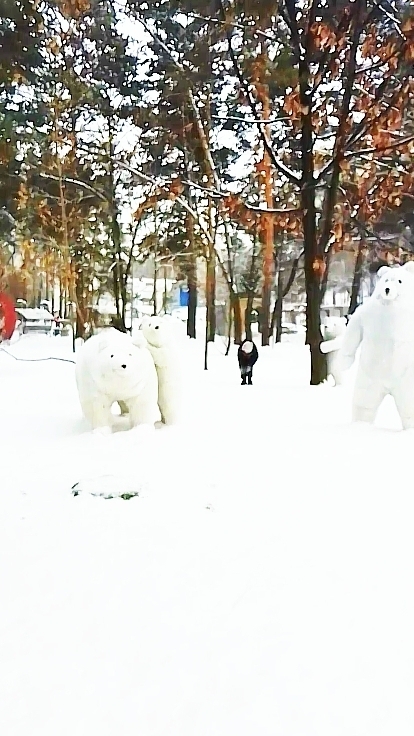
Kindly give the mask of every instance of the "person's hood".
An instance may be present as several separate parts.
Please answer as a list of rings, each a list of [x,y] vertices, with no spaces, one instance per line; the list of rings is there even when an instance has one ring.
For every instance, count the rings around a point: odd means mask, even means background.
[[[246,340],[241,344],[241,348],[245,353],[250,354],[254,349],[254,344],[252,341]]]

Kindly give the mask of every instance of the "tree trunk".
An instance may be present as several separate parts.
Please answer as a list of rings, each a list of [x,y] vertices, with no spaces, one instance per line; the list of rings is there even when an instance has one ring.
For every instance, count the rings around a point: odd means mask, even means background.
[[[234,338],[234,342],[236,345],[240,345],[242,341],[242,314],[241,309],[240,298],[238,294],[231,292],[230,295],[230,301],[232,309],[233,316]]]
[[[233,324],[233,311],[232,307],[231,298],[229,299],[228,318],[228,329],[227,344],[226,349],[225,356],[228,356],[230,352],[231,344],[231,340]]]
[[[315,258],[314,243],[316,246],[316,238],[313,242],[310,226],[305,241],[305,270],[306,292],[307,301],[306,306],[306,344],[310,346],[311,364],[311,385],[317,385],[323,382],[327,377],[327,361],[325,355],[321,353],[320,348],[322,340],[320,314],[320,284],[318,272],[315,268]]]
[[[187,328],[187,334],[191,339],[196,339],[196,321],[198,297],[197,286],[197,280],[193,278],[193,274],[188,274],[187,280],[188,290],[188,305]]]
[[[188,303],[187,312],[187,334],[191,339],[196,339],[196,320],[198,299],[197,282],[197,257],[195,249],[194,234],[194,221],[192,216],[187,213],[187,232],[189,240],[190,249],[189,260],[187,268]]]
[[[276,326],[276,334],[275,339],[276,343],[280,343],[282,338],[282,329],[283,307],[284,293],[283,278],[282,271],[280,265],[280,259],[278,259],[278,275],[277,296],[275,304],[274,311],[272,318],[272,334]],[[274,316],[274,323],[273,321]]]
[[[208,337],[208,323],[206,318],[205,333],[205,338],[204,359],[204,370],[208,370],[208,346],[209,342]]]
[[[121,318],[123,327],[125,327],[126,309],[128,301],[127,286],[127,282],[128,278],[124,271],[124,267],[121,259],[119,264],[120,286],[121,308]]]
[[[365,244],[362,238],[358,248],[355,264],[351,293],[350,304],[348,312],[348,315],[352,315],[355,311],[358,305],[358,298],[360,291],[362,276],[363,272],[364,258],[364,252]]]
[[[118,264],[115,256],[114,266],[112,270],[113,282],[114,295],[116,311],[117,319],[121,320],[120,296],[119,285],[119,281]]]
[[[262,232],[263,273],[264,278],[263,282],[262,297],[262,317],[263,321],[262,328],[262,346],[268,346],[271,333],[270,328],[270,317],[271,295],[273,285],[274,253],[274,228],[271,216],[264,216],[264,228]],[[273,208],[273,194],[271,164],[269,156],[266,151],[264,155],[265,167],[265,199],[267,208]]]
[[[113,256],[114,260],[113,271],[113,276],[114,294],[117,320],[122,327],[125,328],[126,287],[124,280],[124,276],[122,256],[121,230],[119,223],[119,214],[116,196],[116,190],[114,164],[114,131],[111,117],[109,116],[107,120],[108,128],[108,145],[109,167],[109,182],[111,213],[111,236],[113,247]]]
[[[302,170],[301,197],[304,214],[303,219],[305,255],[305,273],[307,300],[307,333],[306,340],[311,352],[311,384],[319,384],[327,378],[327,357],[321,353],[320,307],[324,292],[323,277],[327,281],[325,253],[329,242],[335,205],[337,200],[341,168],[346,142],[348,118],[357,66],[357,58],[359,38],[362,31],[361,20],[363,9],[366,4],[363,0],[355,0],[353,7],[353,24],[351,42],[346,71],[346,80],[333,152],[332,171],[329,186],[326,190],[325,195],[320,239],[317,243],[315,214],[312,111],[313,103],[312,90],[309,82],[310,68],[310,35],[306,42],[305,52],[299,59],[300,101],[302,112]],[[316,18],[318,3],[313,3],[310,15],[309,29]],[[332,249],[329,249],[327,261],[331,258]]]
[[[207,259],[206,270],[206,281],[205,285],[206,303],[205,326],[205,339],[204,362],[204,370],[208,370],[208,348],[210,329],[210,302],[209,291],[210,287],[209,282],[209,264]]]
[[[206,310],[207,332],[207,338],[208,342],[214,342],[215,338],[216,326],[215,299],[216,283],[216,276],[215,272],[216,262],[215,254],[213,250],[210,251],[207,261],[206,286]]]
[[[262,346],[268,346],[271,332],[270,327],[271,318],[270,317],[271,295],[273,284],[274,262],[274,228],[272,216],[262,214],[260,222],[260,239],[262,246],[262,265],[263,279],[261,313],[261,324]],[[256,67],[256,73],[252,80],[256,87],[258,98],[262,106],[262,120],[270,120],[270,108],[269,89],[266,83],[266,63],[268,59],[267,50],[263,44],[259,54],[261,61]],[[271,159],[268,151],[265,147],[262,160],[263,164],[259,173],[262,177],[260,184],[264,183],[264,202],[267,209],[273,209],[273,176]],[[264,126],[262,130],[264,135],[269,139],[271,134],[270,126]]]
[[[167,285],[167,269],[165,264],[164,263],[163,270],[164,289],[163,294],[163,309],[164,315],[167,314],[167,304],[168,300]]]
[[[126,287],[124,282],[124,278],[121,248],[121,234],[118,219],[118,213],[115,208],[113,213],[111,227],[111,234],[114,252],[114,263],[112,271],[115,303],[117,316],[120,324],[125,328],[125,310],[127,298],[126,293]],[[117,208],[114,201],[112,207]]]
[[[157,286],[158,274],[157,257],[155,253],[154,257],[154,261],[153,282],[154,282],[153,289],[152,301],[153,307],[153,316],[157,315],[158,308],[157,301]]]
[[[245,335],[247,340],[252,341],[252,321],[251,321],[254,299],[254,294],[249,290],[247,301],[245,312]]]
[[[85,301],[84,284],[83,270],[81,267],[77,269],[76,285],[75,289],[77,310],[76,308],[76,338],[80,337],[84,339],[86,331],[85,326],[85,310],[84,299]]]
[[[276,331],[275,342],[281,342],[282,332],[283,305],[284,293],[282,296],[278,290],[277,297],[275,303],[272,315],[271,326],[272,335],[276,327]]]
[[[327,362],[324,354],[321,353],[320,348],[322,340],[320,314],[320,302],[319,279],[314,270],[314,260],[312,251],[305,254],[305,268],[306,290],[307,303],[306,306],[306,319],[307,323],[306,336],[306,344],[310,346],[311,362],[311,385],[317,385],[323,382],[327,377]]]
[[[256,268],[257,254],[256,250],[257,240],[257,220],[256,223],[253,246],[248,277],[248,286],[247,290],[248,296],[245,313],[245,331],[246,339],[251,341],[252,339],[251,319],[255,296],[257,291],[258,280],[258,276]]]
[[[301,201],[303,213],[303,222],[306,298],[306,342],[309,346],[311,359],[311,374],[310,381],[311,385],[318,385],[327,379],[327,360],[325,355],[321,353],[320,347],[322,340],[320,316],[320,304],[321,280],[323,276],[324,253],[319,250],[317,237],[314,177],[313,136],[312,113],[312,92],[309,82],[310,72],[305,54],[299,61],[300,99],[302,114],[301,149],[302,156]]]
[[[325,297],[328,284],[329,275],[329,271],[331,263],[333,252],[332,246],[330,246],[325,254],[325,269],[323,273],[320,289],[320,305],[322,305]]]
[[[275,320],[276,334],[275,339],[276,343],[280,343],[282,339],[282,329],[283,307],[283,295],[278,295],[275,305]]]
[[[65,303],[64,294],[64,287],[62,282],[62,278],[59,278],[59,313],[62,317],[64,314],[64,301]]]
[[[294,259],[289,277],[285,287],[282,281],[278,281],[278,297],[276,301],[272,316],[271,330],[273,335],[275,327],[277,331],[276,336],[276,342],[281,341],[282,328],[283,306],[283,301],[287,296],[295,280],[300,260],[303,255],[303,250],[299,256]],[[280,285],[282,296],[281,301],[279,304],[279,283]],[[279,280],[281,277],[281,273],[279,268]],[[278,336],[278,329],[280,332],[280,339]]]

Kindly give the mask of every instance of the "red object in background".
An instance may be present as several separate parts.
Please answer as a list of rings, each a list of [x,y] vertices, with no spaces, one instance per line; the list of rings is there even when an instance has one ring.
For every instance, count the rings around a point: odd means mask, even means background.
[[[1,329],[2,338],[7,340],[11,338],[15,329],[16,321],[16,317],[15,306],[12,299],[5,292],[0,292],[0,311],[4,320],[4,326],[2,330]]]

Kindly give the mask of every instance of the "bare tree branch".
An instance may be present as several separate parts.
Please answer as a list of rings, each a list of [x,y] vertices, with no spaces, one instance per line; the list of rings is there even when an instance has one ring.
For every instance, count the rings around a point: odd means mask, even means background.
[[[222,20],[209,17],[208,18],[200,15],[191,13],[192,18],[202,20],[207,23],[217,25],[226,25],[226,27],[230,27],[239,30],[245,31],[246,29],[251,30],[253,34],[271,41],[273,42],[276,40],[275,35],[267,33],[259,29],[255,28],[255,26],[246,24],[244,25]]]
[[[362,222],[356,217],[353,217],[352,219],[357,227],[361,235],[367,236],[377,241],[382,247],[389,248],[392,243],[394,237],[390,240],[386,240],[370,229]]]
[[[262,119],[258,119],[244,118],[240,116],[225,116],[211,115],[212,119],[224,122],[231,121],[240,122],[248,124],[265,125],[273,125],[279,123],[279,122],[290,121],[290,119],[287,115],[279,118],[266,120]]]
[[[232,45],[232,35],[229,29],[226,27],[226,36],[228,45],[228,49],[238,81],[247,98],[250,107],[255,118],[259,118],[258,107],[251,91],[249,83],[244,77]],[[272,163],[278,172],[282,174],[292,183],[299,186],[300,178],[292,171],[277,157],[267,136],[263,127],[259,124],[259,133],[264,146],[271,159]],[[219,7],[223,22],[226,22],[226,14],[222,0],[218,0]]]
[[[248,204],[240,198],[240,201],[246,209],[259,214],[282,214],[297,213],[301,212],[301,207],[291,207],[269,208],[258,206]],[[230,192],[221,192],[216,189],[204,187],[190,180],[181,180],[182,183],[190,187],[193,187],[207,196],[216,199],[223,199],[229,196],[240,196]]]
[[[202,233],[209,245],[213,247],[220,267],[227,284],[230,284],[229,277],[223,258],[220,252],[216,247],[214,240],[207,228],[203,224],[196,210],[193,209],[184,198],[178,195],[175,199],[194,219],[197,223]],[[157,183],[154,179],[131,167],[123,162],[118,162],[118,165],[145,182],[153,185],[157,185]],[[235,289],[233,285],[233,289],[236,294]]]
[[[370,127],[374,122],[377,123],[393,108],[401,92],[401,88],[398,88],[394,93],[386,108],[380,112],[375,119],[367,122],[366,117],[359,123],[355,126],[353,131],[346,142],[345,149],[347,149],[356,143],[368,133]],[[330,172],[334,164],[335,159],[333,157],[319,173],[315,181],[317,187]],[[379,102],[389,82],[389,79],[385,79],[378,87],[375,95],[375,99],[372,104],[373,105]]]
[[[382,153],[388,151],[394,150],[413,141],[414,141],[414,135],[412,135],[407,137],[399,139],[391,144],[385,145],[381,147],[375,147],[348,152],[344,154],[343,158],[348,160],[356,156],[360,156],[370,154],[378,153]]]
[[[97,189],[86,183],[80,180],[67,177],[61,177],[48,174],[41,172],[39,174],[40,178],[49,179],[55,181],[62,181],[65,183],[69,183],[92,192],[95,195],[103,201],[108,202],[107,197],[101,192]]]
[[[374,5],[381,10],[382,13],[392,22],[397,33],[400,37],[404,39],[404,35],[401,30],[398,18],[393,15],[386,9],[382,3],[377,1],[378,0],[373,0]]]

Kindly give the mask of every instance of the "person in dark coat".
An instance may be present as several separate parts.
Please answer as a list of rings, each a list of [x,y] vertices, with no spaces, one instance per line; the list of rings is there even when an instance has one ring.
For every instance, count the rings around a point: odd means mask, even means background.
[[[238,361],[242,380],[240,385],[246,385],[246,380],[248,385],[252,385],[253,366],[254,366],[258,359],[258,351],[256,346],[252,341],[244,340],[241,344],[238,350]]]
[[[62,320],[58,311],[53,312],[53,334],[55,337],[61,335],[63,324]]]

